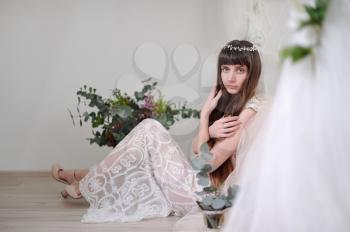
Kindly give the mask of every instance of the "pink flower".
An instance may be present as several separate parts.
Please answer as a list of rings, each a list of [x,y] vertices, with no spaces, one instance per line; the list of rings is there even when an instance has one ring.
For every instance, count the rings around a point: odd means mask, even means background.
[[[154,99],[154,97],[150,95],[149,95],[145,97],[144,100],[144,104],[141,106],[144,108],[151,110],[151,111],[154,110],[155,106]]]

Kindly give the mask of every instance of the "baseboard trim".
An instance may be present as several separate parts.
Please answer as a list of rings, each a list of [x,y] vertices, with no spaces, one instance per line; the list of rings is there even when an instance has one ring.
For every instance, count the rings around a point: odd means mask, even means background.
[[[11,170],[1,171],[0,169],[0,176],[26,176],[35,177],[46,176],[51,175],[50,171],[46,171],[38,170],[40,171],[30,170],[17,170],[9,171]]]

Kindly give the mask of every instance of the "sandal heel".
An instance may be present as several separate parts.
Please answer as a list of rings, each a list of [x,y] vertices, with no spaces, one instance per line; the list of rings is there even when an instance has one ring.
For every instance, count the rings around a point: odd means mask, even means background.
[[[64,197],[64,199],[68,197],[69,193],[68,195],[67,191],[64,190],[60,192],[62,197],[63,199]]]
[[[75,189],[75,186],[73,185],[67,185],[65,188],[65,193],[66,193],[68,197],[75,199],[79,199],[83,197],[82,196],[80,193],[78,194]]]

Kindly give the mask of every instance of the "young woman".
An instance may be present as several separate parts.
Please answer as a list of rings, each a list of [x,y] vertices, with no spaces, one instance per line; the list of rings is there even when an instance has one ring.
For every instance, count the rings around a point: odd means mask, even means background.
[[[54,165],[52,171],[55,179],[67,184],[62,195],[77,198],[83,197],[90,203],[90,207],[83,218],[84,222],[136,221],[147,218],[160,217],[165,217],[171,214],[178,215],[185,215],[195,204],[195,197],[194,192],[200,189],[196,182],[196,174],[186,157],[165,128],[155,120],[147,119],[137,125],[100,163],[87,170],[65,171],[58,165]],[[242,128],[253,118],[259,108],[259,100],[255,97],[255,93],[261,73],[261,64],[259,54],[253,44],[247,41],[234,40],[226,44],[221,51],[218,58],[217,73],[217,82],[210,93],[201,111],[199,131],[193,142],[193,151],[196,155],[204,142],[209,144],[213,158],[209,163],[215,168],[211,175],[213,185],[221,185],[230,173],[234,170],[236,149],[238,145]]]

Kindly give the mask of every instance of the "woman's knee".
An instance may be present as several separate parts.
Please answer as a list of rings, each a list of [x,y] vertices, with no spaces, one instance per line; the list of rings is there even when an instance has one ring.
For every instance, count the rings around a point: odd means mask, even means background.
[[[160,122],[156,120],[151,118],[147,118],[140,122],[140,125],[142,125],[148,129],[152,128],[153,127],[157,127],[157,128],[166,130],[166,129]]]
[[[139,123],[141,124],[150,125],[161,125],[158,121],[152,118],[147,118],[143,120]]]

